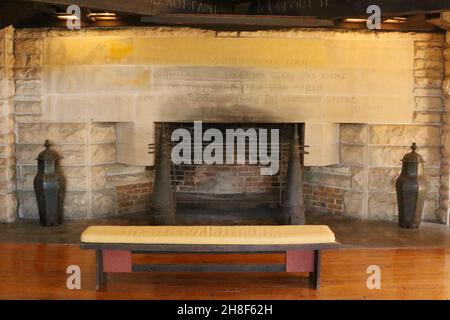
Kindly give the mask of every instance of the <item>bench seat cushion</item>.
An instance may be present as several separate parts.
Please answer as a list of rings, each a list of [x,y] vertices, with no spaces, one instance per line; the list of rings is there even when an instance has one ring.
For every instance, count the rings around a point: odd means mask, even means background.
[[[92,226],[87,228],[81,235],[81,242],[86,243],[136,244],[151,244],[204,245],[274,245],[335,243],[335,236],[328,226],[318,225],[305,225],[299,226],[284,225],[280,226]]]

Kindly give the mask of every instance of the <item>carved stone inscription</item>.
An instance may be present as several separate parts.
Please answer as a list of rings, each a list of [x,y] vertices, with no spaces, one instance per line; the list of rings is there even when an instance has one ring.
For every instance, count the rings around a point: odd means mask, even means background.
[[[337,134],[333,123],[411,123],[413,114],[413,40],[313,38],[307,33],[305,38],[221,38],[209,36],[123,36],[111,37],[105,36],[49,38],[45,40],[44,76],[45,80],[44,92],[45,120],[69,122],[86,121],[127,123],[119,126],[118,160],[127,164],[152,165],[153,160],[144,146],[154,142],[154,122],[178,122],[199,120],[213,122],[304,122],[308,143],[312,146],[308,161],[317,165],[335,164],[338,160],[337,138],[330,142],[326,138]]]

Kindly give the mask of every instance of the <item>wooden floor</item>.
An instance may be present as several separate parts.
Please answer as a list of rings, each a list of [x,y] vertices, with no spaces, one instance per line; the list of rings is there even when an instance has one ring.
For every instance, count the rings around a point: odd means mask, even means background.
[[[107,292],[95,292],[94,251],[82,250],[76,245],[50,244],[12,244],[2,243],[0,247],[0,299],[7,299],[250,299],[450,299],[450,249],[346,249],[324,252],[322,270],[322,287],[319,293],[307,287],[307,280],[303,275],[280,273],[163,273],[156,274],[142,273],[109,275]],[[283,255],[230,255],[226,257],[215,255],[208,256],[190,255],[175,256],[171,255],[148,255],[133,258],[141,262],[151,260],[160,263],[193,262],[200,263],[216,261],[249,263],[274,262],[283,263]],[[66,288],[66,268],[70,265],[78,265],[82,272],[82,289],[71,291]],[[367,275],[366,270],[369,265],[377,265],[381,268],[382,286],[381,290],[370,290],[366,288]]]

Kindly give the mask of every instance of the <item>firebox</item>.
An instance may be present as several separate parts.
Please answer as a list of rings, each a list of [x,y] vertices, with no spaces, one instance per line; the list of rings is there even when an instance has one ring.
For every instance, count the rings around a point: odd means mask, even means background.
[[[155,217],[155,224],[164,224],[181,223],[194,219],[194,223],[201,224],[202,220],[210,224],[261,223],[287,223],[294,224],[303,223],[304,219],[297,216],[304,216],[302,186],[302,167],[303,125],[258,123],[183,123],[172,122],[156,124],[156,170],[155,187],[152,211]],[[293,189],[293,183],[298,185],[291,193],[299,193],[294,200],[294,206],[300,206],[301,213],[285,214],[286,204],[290,199],[287,193],[289,180]],[[290,179],[288,174],[297,175],[296,179]],[[288,169],[291,163],[297,170]],[[173,197],[167,197],[168,192],[173,192]],[[173,208],[169,204],[173,198]],[[289,151],[294,146],[294,152]]]

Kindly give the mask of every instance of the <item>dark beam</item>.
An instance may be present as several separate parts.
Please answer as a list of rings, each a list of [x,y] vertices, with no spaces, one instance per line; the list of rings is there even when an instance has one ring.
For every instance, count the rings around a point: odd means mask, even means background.
[[[446,30],[450,30],[450,11],[448,12],[444,12],[431,14],[427,15],[426,19],[429,23],[437,26],[442,29]]]
[[[3,1],[0,4],[0,29],[10,25],[13,25],[19,22],[39,13],[39,11],[34,4],[24,3],[19,3]]]
[[[141,22],[145,23],[163,25],[178,25],[201,26],[207,25],[212,26],[242,26],[281,27],[332,27],[334,24],[333,20],[319,19],[308,17],[257,16],[243,15],[209,15],[187,14],[166,14],[168,15],[147,16],[141,17]]]
[[[119,12],[141,15],[152,15],[172,13],[186,13],[209,14],[232,13],[232,5],[231,1],[223,0],[13,0],[16,2],[39,3],[66,5],[77,5],[81,7],[96,9],[101,10]]]
[[[371,5],[378,5],[383,16],[404,15],[450,10],[450,0],[253,0],[250,14],[269,15],[304,15],[315,16],[323,18],[339,18],[367,16],[366,9]]]

